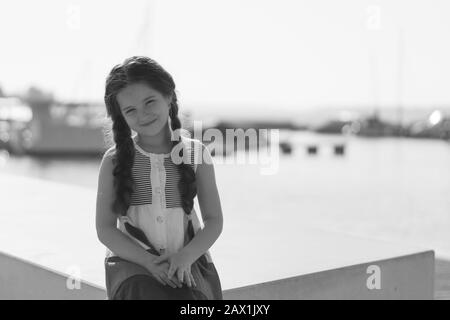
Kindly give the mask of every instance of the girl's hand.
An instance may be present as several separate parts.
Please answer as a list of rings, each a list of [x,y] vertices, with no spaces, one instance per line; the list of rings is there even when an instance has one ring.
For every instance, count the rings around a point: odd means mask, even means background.
[[[167,263],[155,264],[154,263],[147,267],[147,268],[154,278],[163,285],[169,285],[173,288],[182,287],[182,284],[176,279],[171,279],[167,277],[167,273],[169,268],[169,263],[165,262]]]
[[[171,279],[176,272],[178,281],[182,283],[185,282],[189,287],[196,286],[196,284],[191,272],[191,266],[193,262],[190,259],[186,254],[180,251],[174,254],[170,254],[168,253],[158,257],[153,260],[153,263],[158,264],[164,261],[168,261],[169,267],[167,273],[167,278]]]

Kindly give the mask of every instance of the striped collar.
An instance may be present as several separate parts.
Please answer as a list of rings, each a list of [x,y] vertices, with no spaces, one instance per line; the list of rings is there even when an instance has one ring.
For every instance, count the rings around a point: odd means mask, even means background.
[[[174,152],[174,150],[168,153],[156,153],[148,152],[143,149],[137,144],[138,138],[138,136],[136,135],[132,137],[132,139],[134,143],[135,149],[142,154],[148,157],[161,158],[167,158],[171,156],[172,152]],[[189,149],[189,143],[188,143],[190,139],[181,135],[181,139],[183,144],[184,142],[184,147],[188,147]]]
[[[143,149],[137,144],[138,137],[136,134],[132,139],[134,143],[135,148],[142,154],[149,157],[165,158],[170,157],[171,153],[172,152],[166,153],[160,153],[160,154],[148,152]]]

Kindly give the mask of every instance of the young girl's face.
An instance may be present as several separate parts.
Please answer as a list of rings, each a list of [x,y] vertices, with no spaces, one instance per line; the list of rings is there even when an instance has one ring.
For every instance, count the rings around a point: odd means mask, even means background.
[[[161,131],[168,122],[170,103],[171,99],[165,97],[160,93],[148,85],[140,82],[128,85],[117,94],[117,101],[120,107],[122,114],[130,128],[136,132],[145,135],[155,135]]]

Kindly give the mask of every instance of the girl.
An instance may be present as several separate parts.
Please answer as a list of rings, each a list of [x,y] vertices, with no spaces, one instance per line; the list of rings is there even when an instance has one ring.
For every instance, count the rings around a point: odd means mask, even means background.
[[[222,213],[211,156],[207,148],[200,141],[179,135],[181,125],[178,115],[177,97],[173,78],[158,63],[148,57],[134,56],[113,68],[106,80],[105,101],[108,117],[112,118],[112,128],[115,146],[105,152],[100,167],[96,213],[96,227],[99,240],[108,248],[105,263],[106,286],[108,299],[222,299],[221,283],[211,257],[209,249],[221,234],[223,223]],[[197,194],[204,225],[203,229],[193,205]]]

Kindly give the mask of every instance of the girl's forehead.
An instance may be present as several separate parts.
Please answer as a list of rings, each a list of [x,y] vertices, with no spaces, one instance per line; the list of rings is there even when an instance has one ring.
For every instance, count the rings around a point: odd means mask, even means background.
[[[135,106],[141,103],[146,99],[150,97],[155,97],[160,96],[160,93],[148,85],[144,83],[135,83],[127,86],[118,92],[117,96],[117,100],[121,107],[126,107],[129,105]]]

